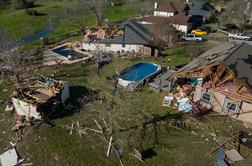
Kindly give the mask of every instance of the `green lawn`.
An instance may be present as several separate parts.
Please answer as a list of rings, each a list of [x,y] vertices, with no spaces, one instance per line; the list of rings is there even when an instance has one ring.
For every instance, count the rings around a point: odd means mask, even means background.
[[[5,7],[1,10],[0,15],[0,23],[1,21],[0,28],[6,29],[13,37],[18,38],[38,32],[42,30],[45,26],[49,24],[54,20],[58,18],[63,18],[63,20],[59,27],[51,34],[48,36],[53,39],[54,39],[59,37],[64,34],[79,30],[75,27],[68,25],[66,20],[64,20],[64,8],[74,7],[76,4],[71,1],[65,0],[59,0],[55,1],[49,0],[36,0],[37,7],[32,8],[45,15],[37,16],[31,16],[26,14],[24,9],[18,10],[9,9],[9,7]],[[124,6],[108,7],[106,10],[104,19],[109,19],[110,22],[125,20],[136,15],[136,8],[128,5],[122,5]],[[95,23],[95,19],[94,15],[90,15],[90,18],[86,24],[93,27]]]
[[[154,92],[145,87],[141,91],[135,92],[128,92],[120,87],[115,96],[115,102],[112,114],[114,132],[113,136],[115,145],[122,149],[124,153],[123,160],[125,165],[188,165],[198,166],[207,165],[214,165],[215,153],[204,159],[204,155],[210,151],[216,145],[209,134],[207,127],[209,124],[214,125],[220,136],[231,136],[231,130],[236,131],[244,128],[228,119],[224,124],[224,118],[218,117],[205,117],[201,119],[196,119],[183,115],[178,111],[160,106],[165,93],[160,93]],[[100,76],[96,72],[97,65],[79,65],[63,66],[43,68],[36,71],[28,72],[24,72],[23,77],[29,77],[29,75],[34,75],[43,74],[49,76],[53,75],[53,78],[68,81],[70,85],[72,98],[67,102],[65,112],[60,114],[53,122],[56,126],[51,128],[44,124],[38,128],[32,129],[31,134],[18,143],[18,149],[27,162],[33,162],[34,165],[82,165],[120,165],[114,153],[106,158],[107,143],[104,143],[102,138],[98,133],[94,134],[90,134],[81,138],[75,133],[72,135],[59,125],[69,125],[78,121],[81,125],[97,129],[93,119],[97,119],[104,128],[103,119],[109,123],[109,113],[112,89],[111,82],[105,78],[109,77],[127,67],[140,61],[149,61],[164,65],[162,60],[154,58],[142,58],[140,59],[113,59],[112,63],[104,67]],[[14,120],[10,113],[1,112],[0,116],[0,120],[4,119],[0,126],[0,150],[3,151],[8,145],[10,140],[15,139],[15,134],[11,132],[11,128],[14,124]],[[161,117],[166,120],[172,119],[181,120],[186,120],[198,135],[191,135],[187,133],[170,127],[164,123],[159,122],[147,124],[145,132],[142,127],[144,123]],[[80,100],[84,98],[87,99],[91,96],[86,92],[86,88],[93,90],[100,90],[99,95],[108,104],[103,104],[99,101],[91,100],[90,105],[85,107]],[[141,162],[132,156],[132,147],[148,152],[148,154],[153,156],[145,160],[145,164]],[[11,92],[14,85],[10,82],[0,86],[0,100],[6,99]],[[252,161],[251,151],[242,148],[242,153],[247,159],[238,164],[243,166],[251,165]],[[173,54],[177,50],[171,50],[167,52]],[[8,92],[2,93],[4,88],[8,88]],[[180,60],[184,56],[181,55]],[[3,110],[3,103],[1,107]],[[207,142],[204,141],[208,138]]]

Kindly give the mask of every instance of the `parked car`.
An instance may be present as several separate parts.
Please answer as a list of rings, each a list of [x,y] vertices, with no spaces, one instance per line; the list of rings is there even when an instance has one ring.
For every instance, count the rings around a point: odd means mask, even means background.
[[[196,35],[199,36],[203,36],[207,35],[207,32],[203,30],[199,29],[194,29],[196,30],[192,30],[191,33]]]
[[[202,27],[197,27],[197,29],[199,29],[203,31],[207,31],[205,32],[209,33],[211,32],[211,27],[209,26],[200,26]]]
[[[246,36],[248,36],[252,38],[252,32],[244,32],[243,34]]]
[[[221,26],[220,29],[225,31],[238,30],[239,28],[237,25],[233,24],[225,24]]]
[[[181,41],[194,41],[199,42],[203,41],[203,38],[199,36],[197,36],[194,34],[186,34],[188,35],[184,35],[181,37]]]
[[[247,36],[243,33],[237,33],[235,34],[229,33],[228,36],[230,39],[234,39],[245,40],[251,40],[251,37],[249,36]]]

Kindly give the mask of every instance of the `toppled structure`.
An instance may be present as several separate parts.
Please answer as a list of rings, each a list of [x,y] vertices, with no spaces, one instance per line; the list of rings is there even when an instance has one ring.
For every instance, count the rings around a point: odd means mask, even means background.
[[[176,97],[188,97],[192,100],[187,104],[195,103],[199,103],[204,106],[222,114],[226,114],[232,117],[247,123],[252,123],[252,73],[252,56],[250,55],[252,51],[252,46],[245,43],[240,44],[230,43],[224,43],[204,53],[179,70],[179,71],[170,78],[170,94],[174,94],[172,89],[176,88],[179,89]]]
[[[23,118],[25,118],[28,122],[32,119],[40,120],[49,117],[56,109],[58,107],[67,100],[70,96],[69,87],[67,83],[68,82],[61,81],[57,81],[53,79],[45,77],[42,77],[42,78],[33,83],[27,84],[20,87],[16,89],[12,97],[12,101],[14,109],[14,111],[16,115],[16,121],[18,122]]]

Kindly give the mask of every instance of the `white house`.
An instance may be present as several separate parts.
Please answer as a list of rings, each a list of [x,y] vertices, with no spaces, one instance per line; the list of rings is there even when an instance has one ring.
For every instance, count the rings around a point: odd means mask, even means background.
[[[153,16],[145,17],[144,17],[138,20],[142,24],[155,24],[159,25],[163,24],[165,26],[169,25],[169,24],[174,26],[176,29],[177,30],[182,32],[187,33],[191,30],[192,26],[191,22],[190,21],[190,17],[188,16],[189,8],[188,4],[186,3],[172,3],[172,2],[165,4],[161,4],[159,5],[156,1],[155,3]]]
[[[190,17],[188,16],[179,14],[171,17],[164,17],[154,16],[144,17],[140,19],[139,18],[139,23],[144,24],[156,24],[158,25],[163,24],[164,26],[168,24],[173,25],[176,29],[177,30],[186,33],[188,33],[192,27],[192,25],[190,21]]]
[[[185,3],[173,3],[171,2],[167,4],[162,4],[160,5],[156,2],[155,1],[154,7],[154,11],[153,15],[155,16],[162,17],[170,17],[180,14],[186,14],[188,9],[188,5]]]

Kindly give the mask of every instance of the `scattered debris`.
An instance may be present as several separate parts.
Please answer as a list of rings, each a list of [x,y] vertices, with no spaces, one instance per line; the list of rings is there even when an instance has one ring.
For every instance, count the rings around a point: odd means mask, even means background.
[[[57,81],[53,79],[47,77],[43,77],[34,83],[32,83],[23,85],[19,85],[20,87],[16,89],[12,97],[12,101],[14,109],[16,116],[17,124],[23,116],[28,122],[33,119],[39,120],[46,119],[55,111],[56,111],[59,106],[67,100],[70,96],[69,88],[67,82],[61,81]]]
[[[111,148],[112,142],[112,137],[111,135],[109,142],[107,153],[107,158],[109,156]]]
[[[167,121],[167,124],[172,127],[183,131],[193,135],[196,135],[196,133],[191,130],[191,127],[188,122],[187,124],[185,121],[181,121],[171,120],[172,121]]]
[[[6,105],[5,112],[12,112],[13,110],[14,109],[12,105]]]
[[[217,150],[216,157],[216,166],[228,166],[225,160],[224,161],[225,153],[225,149],[224,148],[220,148]]]
[[[25,160],[21,158],[18,154],[15,146],[12,146],[12,148],[8,150],[1,154],[0,155],[0,162],[2,166],[14,166],[19,164]]]
[[[130,154],[132,155],[142,162],[144,162],[142,155],[140,151],[136,149],[134,149],[134,154]]]
[[[252,133],[245,132],[243,131],[241,135],[241,145],[242,145],[250,149],[252,149]]]
[[[252,82],[246,81],[244,83],[243,79],[248,80],[252,78],[248,73],[252,70],[250,63],[245,63],[251,59],[250,53],[252,49],[252,46],[246,43],[236,44],[237,43],[226,42],[211,49],[199,56],[176,72],[170,79],[171,85],[171,95],[168,96],[176,95],[173,97],[187,97],[194,102],[199,102],[208,109],[213,110],[221,114],[232,115],[231,117],[242,121],[252,123],[250,116],[252,115],[251,111],[252,95],[251,88]],[[235,69],[232,65],[235,64]]]
[[[169,92],[164,98],[162,105],[168,107],[176,108],[180,111],[187,113],[192,116],[194,117],[198,117],[207,114],[211,109],[212,108],[203,105],[199,102],[194,102],[193,99],[193,94],[195,90],[195,86],[201,82],[202,81],[200,78],[198,79],[176,78],[170,83]]]
[[[32,163],[23,163],[25,164],[21,164],[21,166],[30,166],[34,164]]]
[[[8,91],[8,89],[4,89],[1,91],[6,92]]]
[[[222,142],[219,141],[218,143],[220,144],[214,149],[205,155],[205,157],[208,157],[209,155],[217,150],[222,147],[223,148],[227,150],[236,149],[238,152],[240,147],[239,144],[240,146],[240,138],[241,132],[239,131],[238,133],[234,134],[232,138],[227,138],[229,139],[225,140]]]
[[[232,150],[225,151],[225,160],[230,164],[234,164],[239,161],[244,160],[244,159],[236,149],[230,149]]]

